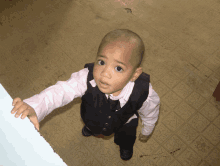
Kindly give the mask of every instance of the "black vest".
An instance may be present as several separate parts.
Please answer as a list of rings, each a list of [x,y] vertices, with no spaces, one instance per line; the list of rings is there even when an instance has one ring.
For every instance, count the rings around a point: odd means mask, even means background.
[[[102,134],[108,136],[116,132],[135,114],[139,117],[138,111],[142,106],[143,102],[147,99],[149,91],[150,76],[144,72],[136,79],[134,87],[132,92],[126,104],[119,110],[115,112],[110,110],[110,106],[104,93],[101,92],[98,88],[98,86],[92,87],[89,81],[93,80],[93,71],[94,63],[89,63],[84,66],[84,68],[88,68],[89,71],[87,79],[87,89],[85,93],[82,97],[81,110],[81,117],[88,128],[95,134]]]

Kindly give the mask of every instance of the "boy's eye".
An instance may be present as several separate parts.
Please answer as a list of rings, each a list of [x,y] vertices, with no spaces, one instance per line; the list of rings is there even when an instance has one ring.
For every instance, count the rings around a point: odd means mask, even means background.
[[[116,66],[122,69],[121,70],[123,70],[120,66]],[[123,71],[121,71],[121,72],[122,72]]]
[[[119,68],[120,69],[121,68],[121,70],[123,70],[120,66],[115,67],[118,69]],[[98,65],[100,61],[103,62],[105,61],[102,60],[98,60]],[[122,71],[121,71],[121,72],[122,72]]]
[[[105,61],[99,60],[97,61],[100,62],[100,61],[103,62]]]

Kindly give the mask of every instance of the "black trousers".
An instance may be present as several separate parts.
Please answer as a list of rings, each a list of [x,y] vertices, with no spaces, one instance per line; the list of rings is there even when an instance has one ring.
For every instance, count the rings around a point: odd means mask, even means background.
[[[136,132],[138,124],[138,118],[134,118],[136,119],[132,119],[129,123],[127,123],[121,128],[116,132],[115,133],[114,138],[114,142],[118,145],[123,149],[130,150],[133,148],[136,138]]]
[[[136,132],[138,124],[138,118],[134,118],[136,119],[132,119],[129,123],[127,123],[121,127],[118,131],[114,133],[114,143],[115,143],[121,147],[122,149],[131,150],[133,148],[136,138]],[[98,136],[98,134],[93,134],[89,128],[87,128],[89,133],[90,133],[95,136]]]

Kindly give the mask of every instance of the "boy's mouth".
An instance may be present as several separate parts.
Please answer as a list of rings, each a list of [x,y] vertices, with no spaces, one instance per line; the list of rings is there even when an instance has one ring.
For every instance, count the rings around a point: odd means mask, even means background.
[[[100,81],[100,83],[101,87],[105,88],[106,87],[109,85]]]

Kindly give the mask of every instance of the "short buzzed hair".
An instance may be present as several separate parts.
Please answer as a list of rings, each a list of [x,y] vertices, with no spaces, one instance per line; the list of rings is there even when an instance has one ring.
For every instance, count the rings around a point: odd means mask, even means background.
[[[118,41],[123,41],[127,43],[135,44],[135,47],[133,49],[132,56],[136,56],[138,58],[138,62],[135,66],[135,69],[139,67],[140,67],[145,51],[145,47],[143,42],[139,35],[127,29],[116,29],[106,34],[102,40],[98,49],[98,53],[107,45],[113,42]]]

